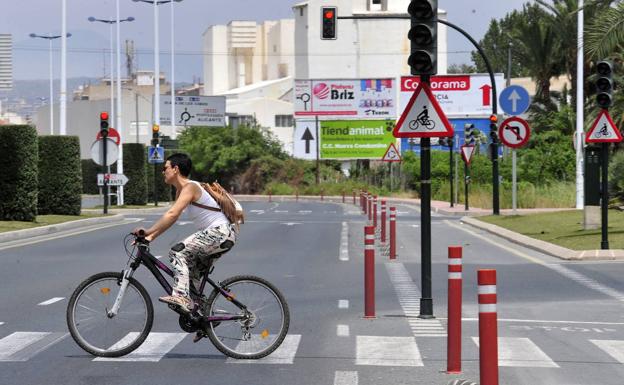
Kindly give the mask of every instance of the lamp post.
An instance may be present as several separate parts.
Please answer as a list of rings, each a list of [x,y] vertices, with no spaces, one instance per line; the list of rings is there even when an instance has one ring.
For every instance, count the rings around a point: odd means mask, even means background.
[[[49,97],[50,117],[50,135],[53,135],[54,131],[54,126],[53,103],[53,77],[52,54],[52,40],[57,39],[63,37],[60,35],[39,35],[32,32],[29,36],[32,38],[40,38],[48,40],[49,44],[49,85],[50,93]],[[69,37],[72,35],[68,32],[67,37]]]
[[[67,52],[67,28],[66,5],[66,0],[62,0],[62,19],[61,42],[61,68],[60,91],[60,97],[59,101],[60,107],[60,135],[66,135],[66,96],[66,88],[67,78],[66,74]]]

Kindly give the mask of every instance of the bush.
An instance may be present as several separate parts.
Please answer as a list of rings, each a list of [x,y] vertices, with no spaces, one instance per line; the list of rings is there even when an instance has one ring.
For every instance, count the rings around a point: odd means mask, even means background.
[[[97,175],[101,170],[101,166],[99,166],[91,159],[81,159],[82,181],[82,194],[101,194],[97,185]]]
[[[165,163],[155,164],[157,165],[147,163],[147,156],[146,158],[145,167],[147,178],[147,186],[148,192],[147,201],[153,203],[154,201],[154,171],[156,168],[156,183],[158,202],[167,202],[175,200],[175,189],[165,183],[161,171]],[[175,150],[171,150],[165,149],[165,159],[172,154],[181,151]],[[193,172],[190,177],[194,179]]]
[[[37,133],[34,127],[22,125],[0,126],[0,163],[3,167],[0,176],[0,220],[35,221],[37,213],[38,178],[38,146]]]
[[[124,187],[124,203],[127,205],[143,205],[147,204],[148,197],[147,176],[147,170],[144,166],[147,160],[147,152],[146,148],[143,144],[135,143],[123,143],[124,165],[124,173],[129,180]]]
[[[39,141],[39,179],[38,212],[42,215],[50,214],[67,215],[80,215],[81,205],[82,177],[81,170],[79,137],[75,136],[40,136]]]

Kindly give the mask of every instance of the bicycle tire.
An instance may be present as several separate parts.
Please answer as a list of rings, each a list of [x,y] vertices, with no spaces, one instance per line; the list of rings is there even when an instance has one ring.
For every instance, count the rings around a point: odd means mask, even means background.
[[[290,317],[288,305],[282,293],[272,284],[266,280],[257,276],[245,275],[231,277],[221,282],[221,286],[228,289],[233,287],[240,283],[251,283],[259,285],[269,290],[279,305],[282,319],[279,332],[270,344],[258,352],[244,353],[238,351],[234,348],[228,347],[221,339],[217,332],[239,321],[223,321],[216,323],[212,323],[206,331],[207,336],[215,347],[221,352],[227,356],[237,359],[259,359],[265,357],[275,351],[281,344],[284,340],[288,332],[290,321]],[[218,298],[226,299],[218,290],[213,289],[207,301],[208,315],[214,315],[215,311],[214,306]],[[243,303],[247,306],[251,304],[245,303],[245,298],[239,298],[237,295],[235,298]]]
[[[82,349],[95,356],[102,357],[117,357],[125,355],[135,350],[145,341],[151,330],[153,323],[154,311],[151,299],[145,288],[135,278],[130,278],[127,290],[131,287],[135,289],[145,305],[145,321],[142,328],[134,340],[130,344],[119,349],[111,349],[115,346],[114,344],[105,349],[94,346],[92,342],[87,341],[77,326],[76,313],[76,307],[86,290],[96,283],[113,279],[119,282],[122,278],[122,273],[118,272],[103,272],[94,275],[82,281],[72,294],[69,301],[66,313],[66,319],[70,334],[74,340]],[[102,316],[107,312],[103,309]]]
[[[409,129],[413,130],[417,130],[419,128],[420,122],[417,120],[410,120],[408,124]]]
[[[424,127],[429,130],[431,130],[435,128],[435,122],[431,120],[428,120],[426,125],[425,123],[424,126]]]

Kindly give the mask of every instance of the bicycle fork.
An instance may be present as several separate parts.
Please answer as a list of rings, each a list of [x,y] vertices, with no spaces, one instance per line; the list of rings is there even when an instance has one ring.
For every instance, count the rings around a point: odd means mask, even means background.
[[[110,319],[116,316],[118,312],[130,279],[134,273],[134,269],[128,269],[123,271],[123,276],[121,281],[120,288],[112,308],[110,310],[107,314]]]

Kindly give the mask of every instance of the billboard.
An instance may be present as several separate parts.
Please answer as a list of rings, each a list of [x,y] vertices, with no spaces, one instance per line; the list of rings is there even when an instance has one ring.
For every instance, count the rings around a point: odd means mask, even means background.
[[[175,111],[176,117],[173,125],[186,127],[195,126],[204,126],[221,127],[225,126],[225,96],[175,96]],[[171,95],[160,95],[160,117],[162,125],[171,125]]]
[[[393,121],[375,120],[343,120],[339,121],[319,121],[319,129],[320,143],[319,150],[321,159],[340,159],[344,160],[353,159],[371,159],[380,160],[384,155],[390,143],[395,143],[396,140],[392,134]]]
[[[396,119],[396,92],[394,79],[388,78],[386,79],[365,79],[321,80],[295,80],[294,99],[295,118],[299,119],[309,117],[349,119]]]

